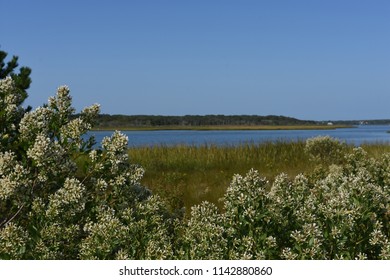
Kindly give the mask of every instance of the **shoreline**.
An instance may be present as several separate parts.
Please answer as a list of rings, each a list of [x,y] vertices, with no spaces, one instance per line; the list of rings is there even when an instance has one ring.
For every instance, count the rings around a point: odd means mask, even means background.
[[[244,126],[236,125],[232,126],[232,125],[217,125],[213,126],[159,126],[137,127],[95,127],[90,131],[113,131],[117,130],[122,131],[152,131],[175,130],[192,130],[196,131],[229,130],[292,130],[331,130],[343,128],[353,128],[356,126],[348,125],[258,125],[250,126],[242,125]]]

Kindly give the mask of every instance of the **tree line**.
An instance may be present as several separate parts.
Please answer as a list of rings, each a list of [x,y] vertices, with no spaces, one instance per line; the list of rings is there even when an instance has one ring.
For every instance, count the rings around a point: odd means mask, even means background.
[[[97,119],[97,128],[118,127],[147,127],[170,126],[238,126],[243,125],[247,126],[266,125],[312,125],[317,123],[315,121],[301,120],[291,117],[271,115],[264,116],[254,115],[196,115],[174,116],[148,115],[118,115],[100,114]]]

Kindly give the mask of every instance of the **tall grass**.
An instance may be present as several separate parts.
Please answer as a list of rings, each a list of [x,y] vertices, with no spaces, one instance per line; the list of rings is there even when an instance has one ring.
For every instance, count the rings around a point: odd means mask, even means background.
[[[378,158],[385,153],[390,153],[390,147],[389,143],[383,142],[376,142],[374,143],[364,143],[360,146],[366,151],[367,151],[370,156],[374,158]]]
[[[257,170],[271,182],[275,176],[281,173],[286,173],[290,178],[302,173],[309,174],[314,171],[316,164],[312,162],[304,150],[305,141],[290,142],[281,140],[261,143],[249,143],[238,146],[220,146],[214,145],[192,146],[181,145],[173,146],[134,147],[129,149],[128,153],[132,162],[142,165],[146,171],[142,183],[156,193],[167,199],[173,208],[185,206],[188,212],[190,207],[206,200],[221,206],[220,199],[224,194],[234,174],[245,174],[249,169],[253,168]],[[390,146],[383,143],[361,145],[372,157],[378,157],[385,152],[390,152]],[[352,145],[347,148],[352,149]]]
[[[311,171],[314,167],[309,162],[309,158],[304,152],[304,142],[293,142],[278,141],[258,144],[250,143],[237,146],[218,146],[214,145],[192,146],[161,146],[130,148],[129,153],[132,162],[140,163],[146,170],[143,184],[163,196],[169,199],[171,204],[176,207],[183,203],[188,208],[205,200],[219,204],[219,200],[223,195],[234,174],[245,173],[252,168],[259,170],[261,174],[271,180],[278,174],[282,172],[286,173],[290,176],[294,176],[299,173]]]

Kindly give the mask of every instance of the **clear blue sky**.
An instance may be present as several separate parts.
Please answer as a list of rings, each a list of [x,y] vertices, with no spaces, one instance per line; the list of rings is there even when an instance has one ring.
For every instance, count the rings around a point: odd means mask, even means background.
[[[58,86],[66,84],[70,87],[77,111],[93,103],[101,103],[103,113],[116,114],[153,114],[157,115],[214,114],[231,114],[282,115],[305,119],[321,120],[390,118],[390,0],[255,0],[191,0],[128,0],[94,1],[76,0],[58,1],[28,0],[10,1],[0,0],[0,44],[2,50],[19,56],[20,65],[31,66],[33,81],[26,104],[36,107],[46,102],[48,97],[54,94]]]

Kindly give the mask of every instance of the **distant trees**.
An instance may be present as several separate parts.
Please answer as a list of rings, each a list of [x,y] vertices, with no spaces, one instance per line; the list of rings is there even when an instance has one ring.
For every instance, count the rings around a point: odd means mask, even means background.
[[[253,126],[256,125],[292,125],[315,124],[315,122],[295,119],[290,117],[270,115],[266,116],[250,115],[206,115],[202,116],[198,115],[172,116],[141,115],[134,115],[130,116],[122,115],[111,115],[103,114],[98,116],[98,127],[123,127],[160,126],[201,126],[230,125],[234,126],[239,125]]]

